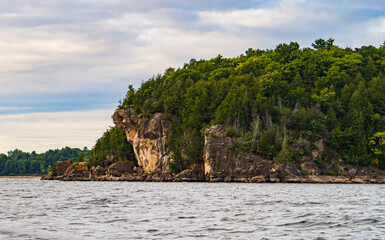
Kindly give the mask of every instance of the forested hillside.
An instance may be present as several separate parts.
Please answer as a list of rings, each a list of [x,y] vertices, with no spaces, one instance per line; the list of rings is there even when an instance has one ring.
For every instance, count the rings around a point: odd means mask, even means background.
[[[192,59],[181,68],[168,68],[162,75],[158,75],[142,83],[141,87],[137,90],[130,86],[127,95],[122,101],[119,108],[132,108],[142,116],[149,116],[158,112],[164,112],[173,122],[170,146],[173,156],[172,164],[186,167],[193,163],[201,163],[205,128],[215,124],[224,124],[227,136],[237,136],[239,151],[253,152],[265,158],[283,162],[299,161],[302,156],[310,154],[311,150],[317,149],[316,140],[323,139],[327,148],[317,161],[319,165],[341,159],[348,163],[356,165],[375,165],[385,169],[384,139],[385,135],[385,79],[383,75],[385,67],[385,47],[364,46],[356,49],[344,48],[333,45],[334,39],[325,40],[317,39],[311,48],[300,48],[299,43],[280,44],[273,50],[248,49],[246,53],[234,58],[225,58],[220,55],[210,60],[198,60]],[[310,148],[305,146],[304,141],[313,143]]]
[[[87,161],[90,155],[91,151],[86,148],[82,149],[65,147],[61,149],[49,150],[44,153],[39,154],[34,151],[30,153],[26,152],[16,149],[7,153],[7,155],[3,154],[0,154],[0,175],[6,176],[13,175],[40,175],[46,173],[48,169],[53,170],[57,161],[62,161],[70,159],[74,161],[82,160]]]

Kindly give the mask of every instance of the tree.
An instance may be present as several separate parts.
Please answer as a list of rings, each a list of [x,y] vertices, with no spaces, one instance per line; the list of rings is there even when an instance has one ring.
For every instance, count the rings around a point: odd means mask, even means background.
[[[104,165],[104,162],[108,154],[115,154],[117,158],[121,161],[132,161],[137,164],[135,156],[132,145],[128,141],[124,130],[120,128],[116,127],[112,127],[104,133],[102,137],[98,139],[96,143],[91,152],[91,156],[89,162],[91,166]]]
[[[119,107],[125,108],[132,107],[142,116],[150,117],[157,112],[162,112],[173,121],[171,130],[170,147],[173,154],[170,166],[177,172],[194,163],[202,163],[204,135],[204,129],[215,124],[222,124],[231,137],[238,137],[239,142],[235,150],[250,151],[270,159],[285,159],[287,154],[290,158],[298,159],[297,154],[310,154],[311,143],[323,139],[329,144],[325,147],[337,158],[342,158],[358,165],[368,165],[371,153],[368,147],[369,137],[375,133],[385,131],[385,80],[381,73],[385,68],[385,49],[371,46],[353,49],[334,46],[334,39],[325,40],[321,38],[316,40],[312,45],[314,49],[309,48],[301,49],[298,43],[280,44],[274,49],[248,49],[245,54],[232,58],[225,58],[221,55],[208,60],[191,60],[178,69],[170,68],[165,70],[164,74],[155,76],[146,81],[135,91],[131,85],[123,102]],[[111,150],[113,145],[118,145],[112,133],[106,133],[106,138],[97,140],[92,160],[101,159]],[[310,142],[310,147],[299,143]]]
[[[84,162],[84,155],[81,154],[78,158],[77,161],[80,162]]]
[[[385,169],[385,132],[376,132],[369,140],[369,145],[373,154],[374,159],[373,162],[375,165],[383,169]]]
[[[312,45],[314,49],[329,49],[333,46],[334,40],[335,39],[329,38],[329,39],[325,41],[325,40],[321,38],[316,40],[315,41]]]
[[[90,150],[81,150],[77,148],[72,148],[66,147],[61,149],[49,150],[44,153],[38,154],[34,150],[30,153],[24,152],[18,149],[13,150],[8,152],[8,156],[4,154],[0,154],[0,175],[40,175],[46,172],[49,166],[54,166],[56,162],[65,160],[70,159],[74,161],[79,158],[80,155],[84,155],[83,156],[84,161],[87,161],[90,155]]]

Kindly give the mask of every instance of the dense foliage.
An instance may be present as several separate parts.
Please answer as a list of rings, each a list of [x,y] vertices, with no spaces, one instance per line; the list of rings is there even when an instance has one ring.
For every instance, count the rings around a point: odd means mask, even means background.
[[[119,161],[132,161],[136,162],[134,153],[132,145],[128,142],[124,130],[116,127],[112,127],[104,133],[102,137],[98,139],[91,153],[91,157],[89,161],[90,165],[95,166],[99,165],[103,166],[105,161],[108,154],[115,154]]]
[[[15,175],[40,175],[46,173],[47,169],[52,170],[54,169],[56,162],[71,159],[74,161],[81,159],[87,160],[89,158],[91,151],[86,148],[82,150],[78,148],[72,148],[66,147],[61,149],[49,150],[44,153],[39,154],[34,151],[30,153],[22,151],[17,149],[10,151],[6,154],[0,154],[0,175],[10,176]]]
[[[385,67],[385,47],[364,46],[356,49],[343,48],[333,45],[333,39],[326,40],[317,39],[311,48],[301,49],[298,43],[280,44],[274,49],[261,50],[248,49],[246,53],[234,58],[224,58],[220,55],[210,60],[198,60],[192,59],[180,69],[168,68],[163,75],[156,76],[143,83],[137,91],[131,85],[126,96],[119,108],[132,107],[143,116],[150,116],[157,112],[164,112],[174,121],[170,146],[174,154],[172,167],[180,170],[190,164],[202,162],[203,141],[204,129],[213,124],[224,124],[227,136],[237,136],[240,150],[253,152],[267,158],[279,161],[299,161],[300,157],[317,148],[316,141],[322,138],[326,143],[326,150],[317,163],[337,161],[340,157],[350,164],[361,165],[376,164],[384,169],[385,157],[381,151],[374,152],[373,145],[383,143],[383,139],[378,139],[369,144],[369,139],[376,138],[379,132],[385,131],[385,79],[383,75]],[[305,142],[311,142],[311,147],[306,147]]]

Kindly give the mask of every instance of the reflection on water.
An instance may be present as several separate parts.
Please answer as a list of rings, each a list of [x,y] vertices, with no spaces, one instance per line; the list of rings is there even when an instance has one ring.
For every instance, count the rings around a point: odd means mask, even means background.
[[[37,179],[20,179],[0,178],[0,239],[148,239],[383,239],[385,235],[385,185],[294,184],[255,184],[233,183],[159,183],[137,182],[73,182],[41,181]]]

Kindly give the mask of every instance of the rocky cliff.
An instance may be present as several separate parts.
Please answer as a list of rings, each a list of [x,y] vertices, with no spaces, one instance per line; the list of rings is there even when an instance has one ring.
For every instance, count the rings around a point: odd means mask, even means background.
[[[359,168],[355,166],[345,164],[342,160],[326,165],[322,169],[314,162],[323,152],[325,148],[322,138],[314,144],[318,146],[318,150],[313,150],[309,156],[305,156],[301,158],[299,163],[281,163],[274,161],[264,159],[257,155],[247,152],[242,151],[237,145],[237,138],[225,136],[225,132],[222,125],[215,125],[206,129],[205,134],[205,140],[203,157],[206,180],[214,182],[220,181],[231,182],[282,182],[325,183],[385,183],[385,171],[372,167],[363,167]],[[309,145],[311,143],[304,143]]]
[[[264,181],[270,177],[270,171],[273,167],[273,163],[258,156],[248,153],[238,152],[236,148],[236,138],[232,137],[226,137],[222,125],[215,125],[205,130],[205,140],[203,157],[204,161],[204,171],[208,181],[234,181],[247,182],[253,177],[262,179]]]
[[[124,129],[126,133],[127,139],[133,146],[135,154],[138,164],[144,171],[148,173],[156,171],[167,172],[169,171],[169,162],[170,156],[169,145],[167,140],[171,132],[171,120],[166,120],[163,113],[157,113],[150,119],[145,117],[139,118],[136,112],[130,109],[127,110],[123,109],[118,109],[112,117],[116,126]]]
[[[74,163],[70,160],[56,163],[57,174],[49,173],[42,178],[46,180],[56,179],[68,181],[72,180],[93,181],[199,181],[222,182],[293,182],[316,183],[385,183],[385,171],[372,167],[357,167],[345,164],[342,160],[336,161],[320,168],[316,163],[316,159],[321,156],[325,148],[323,139],[314,143],[317,147],[308,155],[301,158],[299,162],[287,163],[264,159],[252,153],[243,151],[238,146],[237,138],[226,136],[222,125],[215,125],[206,129],[203,155],[204,165],[194,164],[182,172],[173,176],[169,170],[170,151],[168,142],[171,132],[171,120],[167,120],[162,112],[155,114],[152,118],[140,117],[133,110],[118,109],[112,117],[116,126],[124,129],[128,140],[133,146],[139,167],[135,167],[133,162],[118,162],[114,154],[106,156],[103,167],[99,166],[88,169],[87,163]],[[310,145],[309,141],[304,141],[304,145]]]

